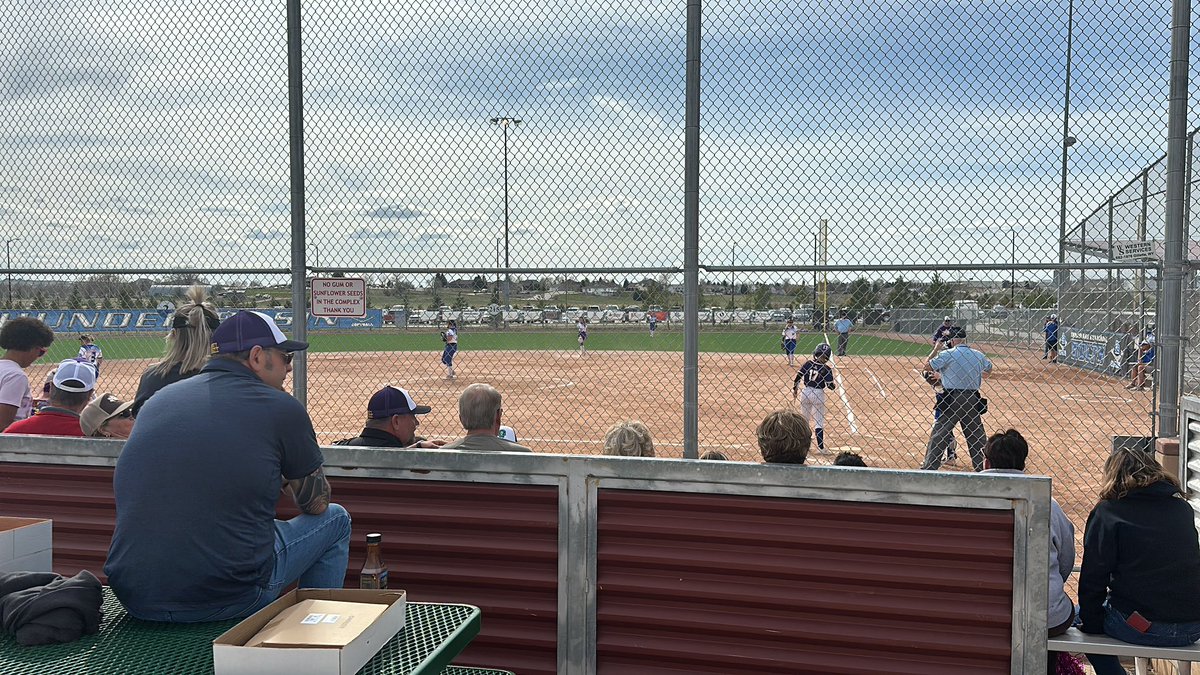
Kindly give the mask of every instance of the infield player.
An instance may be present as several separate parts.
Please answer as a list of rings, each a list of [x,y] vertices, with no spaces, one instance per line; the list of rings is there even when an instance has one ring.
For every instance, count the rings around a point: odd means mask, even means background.
[[[789,319],[781,334],[781,343],[787,358],[789,367],[794,365],[798,331],[793,320]]]
[[[577,323],[579,352],[581,355],[587,353],[586,345],[588,321],[586,317],[582,313],[577,320]]]
[[[446,330],[440,334],[445,345],[444,346],[441,361],[447,370],[446,380],[453,380],[456,378],[453,364],[453,360],[458,350],[457,324],[455,320],[448,320]]]
[[[100,368],[103,361],[103,356],[101,348],[94,343],[94,339],[92,335],[85,333],[79,336],[79,340],[81,344],[77,357],[93,365],[96,371],[98,377],[100,373]]]
[[[827,454],[824,443],[824,427],[826,407],[825,389],[836,389],[832,368],[828,364],[832,351],[830,345],[823,343],[814,348],[813,357],[802,365],[793,382],[793,402],[799,394],[801,412],[814,430],[819,453]]]

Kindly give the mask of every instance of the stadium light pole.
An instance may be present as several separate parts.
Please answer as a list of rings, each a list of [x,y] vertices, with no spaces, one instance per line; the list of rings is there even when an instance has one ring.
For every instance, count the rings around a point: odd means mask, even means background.
[[[1059,224],[1059,263],[1065,263],[1066,218],[1068,167],[1068,149],[1077,141],[1070,133],[1069,128],[1073,46],[1073,14],[1074,0],[1068,0],[1068,16],[1063,115],[1063,120],[1061,142],[1061,170]],[[1059,285],[1060,289],[1067,279],[1069,273],[1061,268],[1059,272]]]
[[[502,130],[503,138],[503,208],[504,230],[504,262],[505,272],[504,295],[504,303],[509,306],[511,302],[510,296],[511,280],[508,271],[510,267],[509,243],[510,239],[509,214],[508,154],[508,127],[520,125],[522,120],[510,117],[495,117],[490,120],[492,124],[499,126]]]
[[[6,250],[6,265],[7,275],[8,297],[8,308],[13,309],[12,279],[11,254],[11,245],[20,240],[17,238],[9,238],[5,240]]]

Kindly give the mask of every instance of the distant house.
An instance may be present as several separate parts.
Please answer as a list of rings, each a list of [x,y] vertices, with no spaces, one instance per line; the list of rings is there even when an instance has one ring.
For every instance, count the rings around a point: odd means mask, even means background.
[[[594,295],[609,297],[617,295],[621,289],[620,284],[606,280],[600,280],[588,284],[586,288],[587,293]]]
[[[569,279],[555,282],[551,289],[553,292],[562,293],[576,293],[580,292],[582,285],[577,281]]]

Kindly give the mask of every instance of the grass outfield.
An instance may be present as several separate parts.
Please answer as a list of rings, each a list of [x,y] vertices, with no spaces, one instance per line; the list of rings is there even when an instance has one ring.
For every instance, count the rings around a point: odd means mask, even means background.
[[[439,351],[443,344],[434,332],[409,332],[379,331],[368,333],[310,333],[309,338],[314,352],[377,351]],[[496,332],[467,330],[459,337],[462,350],[577,350],[575,331],[543,332]],[[601,328],[590,333],[587,343],[589,351],[683,351],[683,333],[661,331],[652,340],[646,331],[605,331]],[[700,333],[701,352],[763,354],[782,353],[776,331],[737,332]],[[97,342],[107,359],[158,358],[163,354],[164,342],[160,336],[140,335],[107,336],[98,333]],[[877,356],[926,356],[929,348],[923,344],[865,335],[853,335],[850,344],[850,353]],[[78,342],[63,335],[53,344],[46,360],[55,361],[73,357],[77,354]],[[801,334],[798,341],[797,355],[809,354],[824,338],[814,334]]]

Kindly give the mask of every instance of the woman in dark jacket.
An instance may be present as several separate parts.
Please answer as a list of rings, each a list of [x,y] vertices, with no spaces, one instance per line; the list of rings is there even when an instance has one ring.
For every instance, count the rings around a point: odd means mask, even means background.
[[[216,307],[207,300],[203,286],[193,286],[187,291],[188,302],[178,307],[171,317],[171,329],[166,337],[167,351],[160,362],[148,368],[141,377],[133,406],[131,410],[135,418],[147,400],[164,387],[197,374],[206,363],[210,354],[212,332],[220,322]]]
[[[1084,533],[1084,551],[1079,584],[1081,630],[1086,633],[1102,633],[1126,642],[1154,646],[1186,646],[1200,639],[1200,541],[1197,536],[1194,511],[1184,497],[1177,481],[1165,472],[1150,453],[1132,449],[1120,449],[1106,460],[1099,502],[1089,516]],[[1125,671],[1115,656],[1088,655],[1097,675],[1125,675]]]

